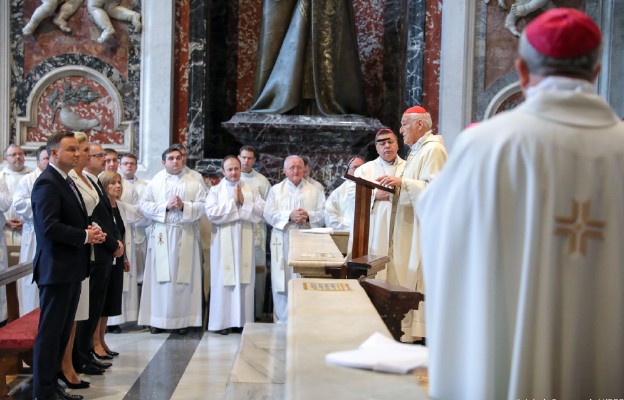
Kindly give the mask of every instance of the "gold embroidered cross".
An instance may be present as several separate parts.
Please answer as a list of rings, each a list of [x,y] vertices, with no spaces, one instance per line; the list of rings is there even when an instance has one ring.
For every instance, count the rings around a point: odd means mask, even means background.
[[[569,255],[578,252],[584,256],[587,248],[587,242],[589,238],[604,239],[603,230],[605,225],[604,221],[591,220],[589,216],[590,206],[589,200],[580,204],[576,201],[572,199],[572,215],[565,217],[555,216],[556,225],[555,234],[570,236],[569,247]]]

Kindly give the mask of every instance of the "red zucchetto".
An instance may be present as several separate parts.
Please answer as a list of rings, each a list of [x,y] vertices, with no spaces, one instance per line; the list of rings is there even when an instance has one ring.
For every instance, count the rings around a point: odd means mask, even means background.
[[[586,14],[578,10],[570,8],[556,8],[544,12],[528,24],[525,31],[526,39],[537,51],[545,56],[557,59],[563,59],[579,57],[597,48],[601,43],[602,38],[600,30],[593,20]]]
[[[404,113],[405,114],[426,114],[427,112],[423,107],[419,106],[414,106],[412,107],[407,109]]]

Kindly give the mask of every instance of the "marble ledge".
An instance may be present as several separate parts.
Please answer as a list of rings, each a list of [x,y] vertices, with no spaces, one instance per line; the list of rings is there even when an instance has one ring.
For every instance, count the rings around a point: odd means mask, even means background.
[[[333,130],[369,131],[376,128],[380,129],[384,127],[378,119],[354,115],[326,116],[290,115],[244,112],[238,112],[230,120],[222,123],[222,126],[231,131],[237,129],[290,129],[300,131]]]

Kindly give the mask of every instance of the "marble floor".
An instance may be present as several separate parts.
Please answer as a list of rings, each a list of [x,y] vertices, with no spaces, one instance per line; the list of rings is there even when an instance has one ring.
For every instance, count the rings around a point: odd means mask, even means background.
[[[241,334],[232,334],[224,336],[208,332],[191,332],[183,336],[173,333],[150,334],[149,330],[140,327],[124,325],[120,334],[107,334],[106,339],[110,348],[121,354],[113,360],[113,366],[100,376],[90,376],[82,375],[81,379],[91,381],[90,389],[74,390],[67,390],[71,393],[83,395],[86,400],[95,399],[109,400],[124,399],[138,400],[143,399],[219,399],[223,396],[241,338]],[[20,388],[11,394],[10,398],[24,400],[32,398],[30,381],[22,382]]]

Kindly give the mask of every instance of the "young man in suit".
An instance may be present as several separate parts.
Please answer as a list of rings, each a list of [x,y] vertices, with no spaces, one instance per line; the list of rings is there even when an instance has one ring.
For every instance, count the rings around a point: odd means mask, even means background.
[[[33,264],[33,277],[40,289],[40,305],[41,311],[37,337],[35,341],[33,363],[33,399],[43,399],[60,398],[73,400],[82,399],[82,396],[68,394],[56,383],[64,350],[69,337],[79,297],[81,282],[89,273],[89,254],[87,244],[100,243],[106,238],[102,231],[89,225],[83,201],[71,178],[67,180],[69,171],[75,166],[78,159],[78,144],[72,132],[59,132],[51,135],[47,143],[47,149],[50,159],[49,164],[34,184],[32,195],[32,205],[37,248]]]

